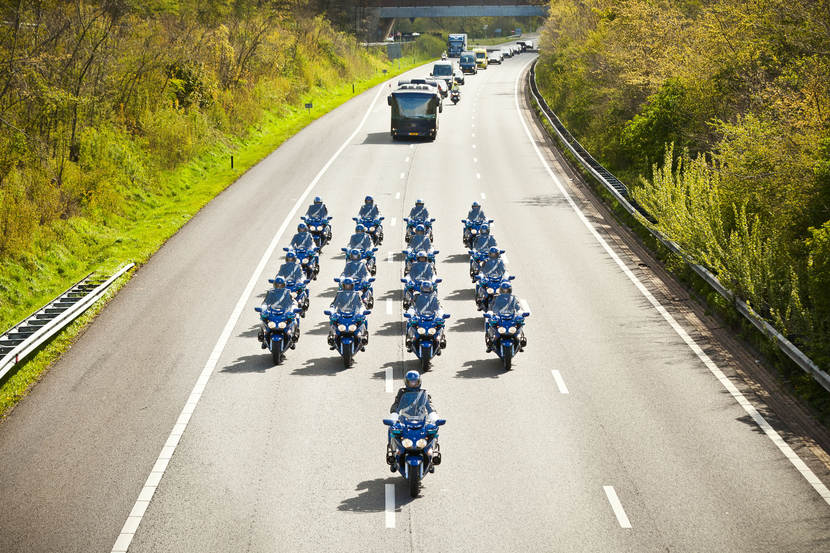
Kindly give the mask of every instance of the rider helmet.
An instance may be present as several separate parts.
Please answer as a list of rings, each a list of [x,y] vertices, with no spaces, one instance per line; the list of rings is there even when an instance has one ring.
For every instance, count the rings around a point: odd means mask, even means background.
[[[491,246],[488,251],[488,256],[492,259],[498,258],[500,256],[500,252],[499,248],[495,246]]]
[[[364,200],[364,203],[367,205],[372,205],[374,202],[373,197],[369,195],[367,195]]]
[[[308,231],[308,226],[304,223],[299,223],[297,227],[298,234],[299,233],[303,233]]]
[[[419,207],[425,206],[424,205],[424,200],[419,198],[420,199],[416,199],[415,205]]]
[[[361,252],[358,248],[354,248],[349,251],[349,259],[356,261],[361,259]]]
[[[489,225],[485,223],[485,224],[480,225],[479,230],[479,234],[489,234]]]
[[[420,292],[425,294],[429,294],[433,292],[434,288],[433,283],[430,281],[422,281],[420,285]]]
[[[420,388],[421,384],[421,378],[419,372],[414,370],[406,372],[405,379],[406,383],[406,387],[412,389],[416,389]]]
[[[512,284],[509,282],[505,281],[500,285],[498,290],[500,294],[512,294]]]
[[[480,206],[479,202],[475,201],[472,204],[472,209],[475,209],[480,207]]]
[[[276,289],[284,289],[286,286],[286,280],[284,277],[278,276],[273,281],[273,287]]]
[[[322,199],[320,198],[322,197],[316,196],[313,201],[314,204],[317,205],[322,204]]]
[[[288,263],[293,263],[297,261],[297,256],[296,254],[293,250],[289,250],[285,255],[285,261]]]
[[[353,279],[347,277],[347,278],[342,279],[340,283],[342,289],[346,291],[350,291],[354,290],[354,288],[355,284]]]
[[[360,224],[357,224],[355,228],[355,232],[361,234],[365,232],[365,230],[366,230],[364,225],[359,223]]]
[[[415,229],[415,233],[419,235],[424,235],[425,233],[425,226],[421,224],[418,224]]]
[[[428,261],[428,257],[427,254],[425,250],[419,250],[416,255],[416,260],[419,262],[424,262]]]

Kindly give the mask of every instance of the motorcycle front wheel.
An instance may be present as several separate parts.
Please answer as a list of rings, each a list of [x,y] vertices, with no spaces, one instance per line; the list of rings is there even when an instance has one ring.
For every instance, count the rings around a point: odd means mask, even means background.
[[[512,348],[504,351],[502,359],[503,363],[504,370],[511,370],[513,353]]]
[[[421,481],[419,472],[416,467],[410,467],[408,480],[410,495],[412,498],[419,496]]]
[[[423,357],[421,358],[420,359],[420,372],[422,373],[428,371],[431,367],[431,359]]]
[[[272,360],[274,365],[281,365],[284,360],[284,353],[278,349],[272,349],[271,354],[272,352]]]
[[[344,366],[344,368],[350,368],[352,367],[354,363],[353,354],[351,351],[345,350],[342,355]]]

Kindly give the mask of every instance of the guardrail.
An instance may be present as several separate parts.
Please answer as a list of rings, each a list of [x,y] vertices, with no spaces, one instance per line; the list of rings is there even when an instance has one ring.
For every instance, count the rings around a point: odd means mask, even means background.
[[[0,381],[31,353],[77,318],[97,301],[114,281],[135,265],[129,262],[108,278],[91,273],[39,310],[10,329],[0,336]]]
[[[528,74],[529,88],[541,111],[557,134],[559,138],[587,171],[610,192],[620,205],[630,214],[640,221],[647,230],[665,247],[683,259],[688,266],[720,295],[732,303],[736,310],[760,331],[778,346],[780,350],[804,371],[810,374],[825,390],[830,391],[830,375],[819,367],[806,355],[768,322],[756,314],[747,303],[725,287],[709,269],[695,262],[675,243],[652,226],[657,220],[630,198],[627,187],[605,168],[574,138],[547,104],[538,89],[535,70],[536,61],[534,61]]]

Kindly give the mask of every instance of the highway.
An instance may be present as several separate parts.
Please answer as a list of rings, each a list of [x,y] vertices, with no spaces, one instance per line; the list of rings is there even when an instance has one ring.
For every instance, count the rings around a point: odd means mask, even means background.
[[[308,126],[204,208],[142,268],[0,428],[1,552],[134,552],[551,551],[830,552],[830,508],[821,479],[782,441],[776,444],[740,403],[745,388],[727,367],[709,366],[699,329],[654,307],[664,296],[629,253],[618,248],[611,226],[581,201],[568,177],[547,154],[516,86],[533,55],[522,54],[468,78],[457,107],[446,101],[436,142],[392,142],[385,86],[372,89]],[[442,303],[449,314],[447,348],[423,380],[446,424],[440,432],[444,463],[425,479],[421,496],[411,500],[404,481],[384,464],[386,429],[382,423],[405,371],[417,363],[404,349],[400,286],[404,215],[422,197],[434,218]],[[333,243],[325,249],[298,345],[277,368],[256,341],[257,307],[302,214],[314,195],[323,197],[333,217]],[[482,319],[475,306],[460,222],[474,200],[481,202],[507,255],[516,293],[533,311],[527,326],[528,346],[506,373],[495,355],[485,353]],[[373,194],[385,218],[385,240],[380,249],[370,343],[349,370],[326,344],[327,308],[343,263],[342,252],[365,194]]]

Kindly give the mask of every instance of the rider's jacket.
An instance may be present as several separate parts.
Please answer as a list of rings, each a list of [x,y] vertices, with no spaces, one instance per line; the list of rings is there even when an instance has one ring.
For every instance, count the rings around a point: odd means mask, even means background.
[[[480,251],[487,251],[490,247],[497,246],[496,238],[490,234],[479,234],[476,238],[473,245],[473,250]]]
[[[414,206],[411,210],[409,216],[410,219],[417,219],[424,220],[429,218],[429,212],[425,206],[420,207]]]
[[[314,240],[312,235],[308,232],[297,232],[292,238],[290,243],[292,248],[297,249],[308,249],[314,246]]]
[[[504,276],[507,272],[506,265],[501,257],[493,259],[488,257],[481,267],[480,272],[481,275],[489,277]]]
[[[263,308],[280,309],[287,310],[295,308],[296,304],[293,297],[288,289],[284,288],[282,289],[273,289],[269,290],[262,305]]]
[[[360,293],[355,290],[340,290],[337,293],[330,306],[333,309],[338,312],[345,312],[349,311],[355,313],[363,312],[363,302]]]
[[[349,242],[348,248],[350,249],[354,248],[358,249],[363,250],[371,249],[373,245],[371,238],[368,233],[355,233],[351,235]]]
[[[469,212],[467,218],[468,221],[473,221],[478,222],[487,220],[482,208],[480,206],[476,208],[472,208]]]
[[[397,413],[400,401],[404,393],[414,391],[418,391],[422,388],[411,388],[403,387],[398,390],[394,401],[390,408],[390,413]],[[427,409],[429,413],[437,412],[432,402],[431,397],[427,392]]]
[[[285,278],[286,281],[291,284],[295,284],[303,282],[305,278],[305,275],[303,271],[302,266],[299,262],[285,262],[280,267],[276,276]]]
[[[346,263],[340,278],[351,278],[356,281],[365,281],[369,279],[369,272],[364,261],[360,260],[351,260]]]
[[[426,280],[431,281],[435,279],[435,269],[433,264],[429,261],[423,262],[416,261],[412,263],[409,274],[409,278],[414,281],[422,281]]]
[[[518,297],[512,294],[503,294],[499,293],[493,300],[490,305],[490,309],[493,313],[498,315],[513,316],[517,313],[521,312],[522,308]]]
[[[379,210],[375,204],[368,205],[364,204],[359,211],[359,217],[364,218],[379,219]]]
[[[427,235],[422,235],[414,234],[410,240],[408,247],[409,251],[416,252],[423,250],[429,254],[432,250],[432,244]]]
[[[325,204],[311,204],[306,213],[306,217],[318,219],[322,219],[326,217],[328,213],[327,208]]]
[[[440,304],[437,293],[434,291],[427,294],[421,293],[416,296],[412,305],[407,311],[420,317],[431,318],[443,316],[443,310]]]

